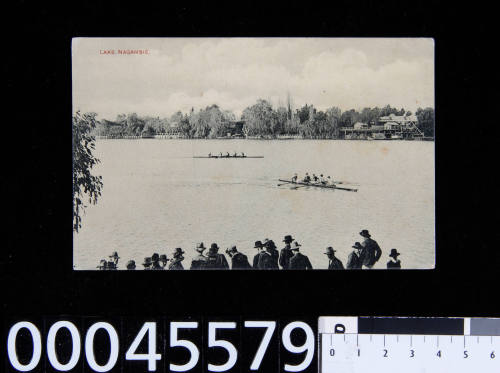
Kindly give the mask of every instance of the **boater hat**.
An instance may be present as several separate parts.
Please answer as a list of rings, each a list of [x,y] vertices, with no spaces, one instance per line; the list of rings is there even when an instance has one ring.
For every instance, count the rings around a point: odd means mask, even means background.
[[[199,252],[200,253],[202,253],[206,248],[203,243],[204,242],[201,242],[197,244],[195,250]]]
[[[162,254],[161,256],[160,254],[159,260],[163,262],[167,262],[168,260],[167,256],[166,254]]]
[[[262,248],[263,246],[262,242],[259,240],[260,241],[256,241],[254,245],[254,248]]]
[[[392,248],[390,253],[389,256],[394,258],[395,259],[398,257],[396,256],[402,255],[396,251],[398,250],[394,248]]]
[[[355,242],[355,244],[351,247],[357,249],[362,249],[363,247],[359,242]]]
[[[159,255],[158,253],[154,253],[151,258],[152,261],[155,262],[159,261]]]
[[[148,267],[151,266],[152,262],[151,258],[150,257],[146,257],[145,259],[144,257],[144,261],[143,265],[144,267]]]
[[[133,260],[129,260],[126,265],[127,270],[134,270],[136,267],[135,261]]]
[[[291,249],[292,250],[299,250],[299,249],[301,245],[296,241],[294,241],[292,246]]]
[[[294,240],[291,235],[287,235],[285,236],[284,237],[283,242],[289,243],[293,241]]]
[[[331,247],[327,247],[326,250],[327,251],[323,254],[332,254],[336,252],[336,250],[335,250]]]
[[[362,236],[367,238],[371,237],[371,236],[368,231],[369,230],[362,230],[359,234]]]

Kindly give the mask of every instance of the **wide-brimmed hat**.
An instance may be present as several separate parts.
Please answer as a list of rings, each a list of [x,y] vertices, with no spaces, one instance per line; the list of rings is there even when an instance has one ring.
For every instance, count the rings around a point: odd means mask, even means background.
[[[284,242],[289,243],[293,241],[294,240],[292,236],[290,235],[285,235],[283,241]]]
[[[292,250],[299,250],[300,246],[303,246],[301,245],[296,241],[294,241],[292,246],[291,249]]]
[[[333,247],[330,246],[326,248],[326,252],[323,254],[332,254],[336,252],[335,248],[334,250]]]
[[[114,258],[119,259],[121,258],[119,257],[117,252],[115,251],[110,255],[109,256],[110,258]]]
[[[201,253],[207,248],[205,247],[203,242],[199,242],[201,243],[197,243],[195,250],[199,252],[200,253]]]
[[[368,230],[362,230],[359,234],[364,237],[368,238],[372,236],[370,235]]]
[[[161,256],[160,254],[159,260],[162,262],[167,262],[168,260],[168,258],[166,254],[162,254]]]
[[[135,269],[136,267],[135,261],[133,260],[129,260],[126,265],[126,267],[128,270]]]
[[[260,241],[256,241],[254,245],[254,248],[262,248],[263,246],[262,242],[259,240]]]
[[[173,255],[174,257],[179,256],[185,253],[184,252],[182,249],[183,248],[177,247],[179,248],[175,248]]]
[[[154,253],[151,258],[152,261],[155,262],[159,261],[159,255],[158,253]]]
[[[396,260],[397,256],[402,255],[396,250],[398,249],[392,248],[390,253],[389,256],[395,258]]]
[[[210,249],[214,249],[218,250],[219,248],[220,247],[216,244],[218,243],[212,243]]]
[[[144,257],[144,261],[143,265],[144,267],[148,267],[152,265],[152,261],[151,257],[146,257],[145,259]]]
[[[351,247],[357,249],[362,249],[363,247],[359,242],[355,242],[353,246]]]

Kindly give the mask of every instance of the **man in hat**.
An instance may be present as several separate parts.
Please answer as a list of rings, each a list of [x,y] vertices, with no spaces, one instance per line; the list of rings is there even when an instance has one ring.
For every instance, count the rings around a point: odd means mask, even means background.
[[[293,270],[312,270],[313,268],[307,256],[301,254],[299,250],[301,245],[296,241],[294,241],[292,246],[291,248],[293,255],[293,256],[290,260],[290,269]]]
[[[335,257],[335,254],[336,250],[335,250],[330,246],[326,248],[326,252],[323,254],[326,254],[329,259],[329,263],[328,268],[330,270],[343,270],[344,268],[343,264],[342,263],[339,259]]]
[[[204,269],[206,265],[207,261],[207,257],[203,255],[203,252],[206,248],[203,243],[203,242],[197,244],[195,249],[198,253],[192,260],[191,266],[190,269],[193,270],[197,270]]]
[[[387,262],[387,269],[401,269],[401,262],[397,257],[401,254],[394,248],[392,248],[390,253],[389,255],[391,258],[392,259]]]
[[[277,269],[277,262],[275,262],[271,252],[269,248],[272,247],[268,244],[267,246],[263,245],[258,255],[257,266],[258,269],[263,270],[268,270]]]
[[[119,254],[115,251],[108,257],[111,259],[107,264],[107,269],[110,270],[116,270],[117,268],[118,260],[121,258],[117,255]]]
[[[129,260],[126,265],[127,270],[134,270],[136,269],[136,265],[134,260]]]
[[[173,258],[170,262],[170,263],[168,267],[169,270],[184,270],[182,263],[184,259],[183,255],[184,251],[180,248],[175,248],[175,250],[173,254]]]
[[[107,266],[108,262],[104,259],[103,259],[101,260],[100,261],[100,262],[99,266],[96,267],[100,270],[107,270]]]
[[[260,267],[258,266],[260,254],[262,250],[263,246],[262,242],[260,240],[255,242],[254,247],[255,248],[258,250],[253,259],[253,266],[251,266],[255,269],[257,269]]]
[[[223,269],[221,270],[229,269],[229,266],[224,254],[219,254],[218,252],[219,248],[217,244],[216,243],[212,243],[207,256],[207,262],[206,269]]]
[[[228,254],[231,259],[232,264],[231,267],[233,270],[236,269],[249,269],[253,268],[249,264],[247,256],[237,251],[237,249],[235,245],[231,246],[233,247],[227,249],[226,252]]]
[[[293,254],[291,250],[291,244],[294,240],[291,235],[286,235],[283,240],[284,243],[285,241],[285,246],[280,252],[279,263],[281,267],[285,270],[289,269],[290,262],[290,258],[294,255]]]
[[[352,247],[354,250],[349,254],[346,266],[347,269],[361,269],[362,265],[360,258],[360,254],[363,248],[359,242],[355,242],[355,243]]]
[[[279,269],[278,263],[279,259],[279,253],[275,244],[273,240],[270,240],[266,238],[263,245],[266,251],[270,254],[271,254],[272,259],[272,263],[273,269]]]
[[[296,173],[294,173],[294,175],[291,179],[292,182],[295,183],[296,183],[298,178],[298,174]]]
[[[363,266],[369,269],[371,269],[376,262],[381,258],[382,251],[378,244],[375,240],[371,239],[371,235],[369,234],[368,230],[362,230],[359,234],[365,239],[361,244],[363,247],[360,257]]]
[[[152,263],[151,268],[153,270],[161,270],[165,269],[160,265],[160,258],[158,253],[154,253],[151,258]]]
[[[151,270],[151,268],[152,262],[151,257],[148,257],[144,258],[144,263],[141,265],[143,265],[145,270]]]
[[[311,178],[307,172],[306,172],[305,176],[303,180],[303,182],[308,183],[311,181]]]
[[[165,269],[166,266],[168,261],[170,260],[168,259],[166,254],[161,254],[159,258],[159,262],[160,262],[163,269]]]

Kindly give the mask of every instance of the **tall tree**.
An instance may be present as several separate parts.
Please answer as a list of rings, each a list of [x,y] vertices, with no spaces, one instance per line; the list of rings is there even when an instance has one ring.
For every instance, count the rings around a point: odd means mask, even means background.
[[[418,108],[415,114],[416,114],[418,121],[418,126],[421,131],[423,131],[425,136],[430,137],[434,137],[435,121],[435,117],[434,108],[428,107],[424,109]]]
[[[250,136],[259,135],[271,136],[274,135],[273,131],[276,128],[277,116],[271,105],[268,101],[259,99],[253,106],[248,107],[243,111],[242,118],[245,122],[244,128],[244,132]]]
[[[84,210],[87,206],[85,202],[92,204],[96,204],[103,188],[102,176],[96,176],[92,174],[92,168],[100,162],[93,154],[95,147],[95,137],[90,134],[96,128],[96,113],[88,113],[82,114],[78,111],[73,115],[72,122],[73,178],[73,230],[77,232],[81,228],[82,216]]]

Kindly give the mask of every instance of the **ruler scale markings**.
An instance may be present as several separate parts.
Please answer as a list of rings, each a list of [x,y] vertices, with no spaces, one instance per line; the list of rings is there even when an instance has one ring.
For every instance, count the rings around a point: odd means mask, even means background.
[[[452,372],[457,373],[469,373],[473,371],[483,373],[499,373],[500,356],[496,356],[500,350],[500,335],[490,335],[490,345],[488,346],[486,338],[480,339],[481,335],[486,336],[484,329],[479,336],[474,328],[474,323],[471,323],[470,334],[462,334],[463,340],[452,338],[458,334],[456,329],[447,334],[442,327],[434,333],[431,329],[428,333],[415,333],[404,330],[402,334],[409,334],[409,349],[405,341],[399,339],[400,332],[394,332],[395,328],[391,328],[386,332],[381,328],[370,328],[370,332],[360,327],[358,332],[350,333],[351,329],[346,328],[345,332],[336,333],[344,336],[334,335],[330,340],[335,346],[334,356],[329,354],[328,339],[320,338],[324,343],[323,352],[320,358],[321,364],[320,373],[339,373],[344,372],[363,373],[368,371],[390,373],[401,373],[403,366],[406,373],[419,373],[423,371],[434,373]],[[475,336],[476,344],[471,340],[467,345],[467,335]],[[356,334],[356,344],[353,339],[347,338],[345,334]],[[370,338],[370,344],[363,344],[365,340],[359,338],[361,333],[361,338]],[[413,344],[413,336],[418,337]],[[436,344],[432,343],[434,336]],[[418,326],[422,329],[422,323]],[[332,337],[332,333],[327,333]],[[340,343],[343,339],[345,343]]]

